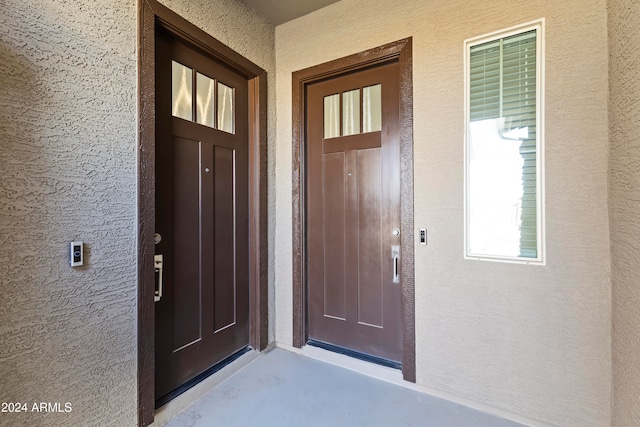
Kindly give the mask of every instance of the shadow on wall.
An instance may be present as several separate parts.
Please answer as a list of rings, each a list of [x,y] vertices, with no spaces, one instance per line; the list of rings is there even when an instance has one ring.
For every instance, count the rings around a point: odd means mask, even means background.
[[[33,177],[29,176],[29,170],[42,168],[41,153],[37,146],[34,136],[38,131],[36,123],[40,122],[44,113],[41,105],[33,104],[33,100],[38,98],[37,89],[40,85],[36,68],[26,57],[11,50],[4,40],[0,39],[0,127],[0,281],[2,285],[3,302],[0,306],[0,376],[3,384],[0,399],[11,402],[21,397],[17,392],[23,384],[29,382],[31,373],[18,362],[32,352],[37,340],[46,338],[43,333],[35,330],[30,324],[28,311],[24,311],[23,300],[29,299],[27,290],[36,278],[28,273],[37,262],[35,250],[24,244],[37,236],[35,224],[31,223],[34,206],[39,200],[34,200]],[[28,226],[32,228],[30,235],[26,237],[25,230]],[[16,275],[16,268],[23,270],[22,274]]]
[[[52,139],[63,137],[64,126],[53,126],[56,109],[56,96],[41,76],[49,71],[38,63],[41,52],[21,40],[13,39],[15,46],[9,46],[4,40],[0,40],[0,73],[2,84],[0,92],[0,137],[2,141],[0,148],[0,228],[0,276],[7,280],[12,279],[12,268],[20,266],[19,276],[25,277],[28,272],[34,273],[42,263],[42,251],[37,249],[41,243],[51,239],[59,223],[59,217],[55,215],[56,207],[52,200],[57,197],[61,165],[53,155]],[[45,230],[43,222],[49,226]]]
[[[63,116],[69,102],[75,102],[75,94],[53,86],[60,80],[67,79],[60,66],[64,59],[20,39],[19,32],[12,38],[0,39],[0,214],[0,281],[3,301],[0,305],[0,399],[5,402],[19,402],[36,397],[50,401],[68,392],[64,379],[70,376],[69,366],[75,364],[69,356],[77,351],[70,342],[69,335],[77,333],[77,306],[84,300],[83,285],[69,278],[69,246],[61,243],[69,239],[68,230],[81,227],[69,212],[69,203],[61,197],[74,198],[79,196],[78,189],[86,184],[87,176],[82,170],[70,176],[68,169],[68,153],[75,150],[66,144],[70,138],[68,118]],[[90,247],[85,245],[85,265],[75,270],[87,270],[91,254]],[[22,422],[35,415],[22,414]],[[60,382],[50,381],[54,375]]]

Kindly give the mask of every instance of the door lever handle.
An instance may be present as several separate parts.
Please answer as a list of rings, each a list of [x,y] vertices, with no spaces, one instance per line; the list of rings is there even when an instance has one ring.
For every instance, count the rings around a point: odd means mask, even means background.
[[[392,283],[400,283],[399,261],[400,257],[400,245],[391,245],[391,256],[393,264],[392,268],[393,272]]]
[[[158,302],[162,298],[163,290],[163,254],[158,254],[154,256],[154,264],[155,272],[157,276],[155,292],[154,297],[154,302]]]

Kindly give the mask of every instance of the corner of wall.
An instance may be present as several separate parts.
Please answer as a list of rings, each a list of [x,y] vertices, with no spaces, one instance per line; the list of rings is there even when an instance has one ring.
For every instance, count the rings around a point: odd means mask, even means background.
[[[640,34],[637,30],[640,26],[640,3],[628,0],[607,0],[609,52],[609,199],[612,271],[612,427],[625,427],[640,424],[640,322],[640,290],[637,285],[640,281],[640,224],[637,219],[640,212],[640,136],[640,103],[640,76],[638,72],[640,64]]]

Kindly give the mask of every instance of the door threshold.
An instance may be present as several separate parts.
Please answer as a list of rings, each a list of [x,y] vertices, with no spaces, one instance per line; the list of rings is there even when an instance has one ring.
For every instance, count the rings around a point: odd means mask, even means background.
[[[384,358],[360,352],[339,346],[316,340],[312,339],[308,339],[307,344],[308,345],[326,350],[371,363],[394,369],[401,370],[403,365],[401,363]]]
[[[321,348],[309,345],[305,345],[301,348],[297,348],[290,345],[277,342],[276,347],[298,354],[347,369],[365,375],[390,383],[407,387],[414,383],[409,383],[404,380],[401,371],[395,369],[361,360]]]
[[[194,403],[230,377],[254,361],[263,354],[249,347],[246,347],[209,369],[218,368],[206,376],[202,374],[200,380],[189,388],[176,395],[173,399],[156,408],[154,416],[153,426],[161,426],[165,424],[172,418]]]
[[[195,386],[230,364],[246,353],[250,351],[252,347],[248,346],[239,350],[203,372],[185,383],[169,393],[159,398],[155,402],[155,408],[157,409],[164,405],[172,400]]]

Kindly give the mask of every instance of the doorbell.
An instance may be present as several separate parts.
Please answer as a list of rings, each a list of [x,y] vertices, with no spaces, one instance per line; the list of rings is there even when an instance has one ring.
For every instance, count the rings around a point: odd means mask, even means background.
[[[83,241],[77,241],[75,242],[71,242],[70,247],[70,265],[73,267],[83,266]]]

